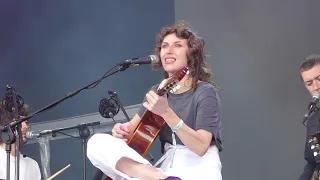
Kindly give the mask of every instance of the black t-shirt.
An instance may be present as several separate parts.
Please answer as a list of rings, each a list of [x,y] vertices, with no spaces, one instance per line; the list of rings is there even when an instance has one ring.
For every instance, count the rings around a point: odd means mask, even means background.
[[[197,86],[195,93],[191,89],[183,93],[179,94],[168,93],[168,103],[169,105],[177,115],[177,116],[183,120],[186,125],[195,130],[201,129],[210,132],[213,136],[211,144],[216,144],[221,152],[222,148],[221,143],[221,110],[220,99],[213,85],[209,83],[205,82],[200,82]],[[159,136],[161,142],[163,147],[165,142],[172,144],[172,130],[166,123],[160,131]],[[146,110],[141,104],[137,114],[141,117]],[[176,140],[177,144],[184,145],[177,135]],[[156,91],[159,85],[155,85],[150,89]]]
[[[300,180],[310,180],[310,179],[312,175],[315,170],[317,164],[320,164],[320,155],[315,156],[313,155],[313,151],[311,148],[311,143],[309,143],[309,139],[311,138],[311,135],[316,133],[320,131],[320,113],[318,110],[317,112],[310,115],[307,122],[307,131],[306,135],[305,148],[304,157],[307,162],[304,168],[304,172],[301,175],[299,179]]]

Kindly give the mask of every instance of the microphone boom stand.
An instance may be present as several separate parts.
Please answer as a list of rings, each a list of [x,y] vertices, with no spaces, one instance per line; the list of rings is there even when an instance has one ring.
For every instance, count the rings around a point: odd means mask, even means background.
[[[7,123],[2,127],[0,127],[0,130],[4,133],[1,133],[2,139],[5,143],[6,144],[7,160],[7,180],[10,180],[10,162],[11,144],[12,144],[16,141],[16,137],[12,131],[12,127],[17,127],[17,126],[18,124],[18,133],[19,133],[19,124],[23,123],[22,122],[35,116],[43,113],[54,107],[65,100],[70,98],[76,95],[82,91],[86,89],[90,89],[95,87],[104,79],[120,71],[123,71],[130,67],[129,63],[124,65],[118,64],[117,65],[109,69],[103,76],[103,77],[97,80],[82,88],[67,94],[67,95],[60,99],[29,115],[25,117],[18,117],[18,116],[12,121]],[[19,180],[19,171],[19,166],[15,166],[17,167],[16,172],[17,180]],[[117,70],[109,74],[108,73],[112,70],[116,68],[116,67],[120,67]],[[17,133],[18,143],[19,144],[20,143],[20,139],[21,133],[19,136]],[[14,99],[14,105],[16,106],[15,93],[13,93]],[[86,133],[85,132],[83,138],[87,137]],[[15,112],[17,109],[15,106]],[[19,155],[18,157],[18,163],[19,161]],[[20,128],[20,132],[21,132],[21,128]]]
[[[1,127],[1,131],[2,131],[1,137],[3,141],[6,145],[6,148],[5,148],[7,155],[6,175],[6,179],[10,180],[10,162],[11,146],[16,140],[13,132],[11,126],[7,127]]]
[[[19,180],[20,164],[20,149],[23,139],[21,130],[22,126],[20,122],[19,124],[16,125],[17,134],[16,135],[16,144],[15,142],[16,147],[15,152],[16,160],[15,164],[16,166],[15,176],[16,174],[16,180]],[[11,88],[11,92],[13,97],[14,108],[13,110],[15,115],[15,119],[18,119],[20,117],[19,113],[19,109],[17,105],[16,98],[16,94],[14,88]]]
[[[8,124],[5,126],[0,128],[2,132],[1,138],[6,145],[5,149],[7,154],[7,165],[6,180],[10,180],[10,165],[11,147],[14,142],[15,144],[15,180],[19,180],[20,164],[20,148],[22,139],[21,134],[22,136],[21,129],[21,123],[24,121],[20,121],[19,123]],[[17,100],[16,93],[14,88],[7,85],[7,91],[12,95],[13,107],[9,106],[7,107],[12,109],[6,109],[6,110],[14,113],[14,121],[20,117],[19,113],[19,109],[17,104]]]
[[[96,121],[98,122],[87,123],[83,123],[72,127],[60,128],[52,130],[52,132],[51,132],[53,136],[56,136],[56,133],[62,131],[73,129],[76,129],[76,127],[79,131],[79,137],[81,138],[82,146],[82,150],[83,168],[83,180],[87,179],[86,178],[86,150],[87,140],[90,135],[90,131],[88,128],[88,126],[91,126],[100,125],[100,121]]]
[[[82,150],[83,154],[82,152],[83,158],[83,180],[87,179],[86,178],[86,156],[87,152],[86,151],[87,139],[90,135],[90,132],[86,124],[82,124],[78,127],[79,131],[79,135],[81,139],[82,145]]]
[[[75,126],[61,128],[57,128],[42,134],[39,134],[39,137],[43,135],[50,134],[51,132],[52,137],[56,137],[57,133],[61,131],[64,131],[74,129],[78,129],[79,131],[79,136],[81,139],[82,145],[82,149],[83,167],[83,179],[85,180],[86,178],[86,148],[87,140],[90,135],[90,131],[88,128],[88,126],[92,126],[100,125],[100,121],[95,121],[97,122],[85,123],[79,124]],[[76,137],[72,136],[70,137],[74,137],[74,138]],[[64,134],[63,132],[62,134]]]

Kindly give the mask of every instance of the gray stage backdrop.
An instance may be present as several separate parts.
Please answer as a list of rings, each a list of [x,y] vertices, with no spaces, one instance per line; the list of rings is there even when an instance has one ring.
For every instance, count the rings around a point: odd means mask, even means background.
[[[301,122],[310,98],[300,81],[298,69],[301,61],[310,53],[320,53],[319,35],[320,25],[318,9],[320,2],[311,0],[302,1],[296,0],[271,0],[267,1],[247,0],[217,0],[213,1],[205,0],[194,1],[190,0],[175,0],[175,20],[187,20],[207,42],[206,51],[211,54],[210,63],[216,75],[216,82],[225,89],[221,94],[223,114],[223,134],[225,149],[221,155],[223,166],[223,179],[228,180],[234,179],[249,180],[257,179],[266,180],[290,180],[297,179],[304,166],[303,152],[305,137],[305,129]]]
[[[119,61],[133,57],[151,54],[154,41],[154,37],[161,26],[185,19],[206,40],[206,50],[211,56],[208,60],[216,75],[215,80],[224,89],[221,95],[223,110],[223,138],[225,149],[221,154],[224,180],[237,179],[245,180],[258,179],[264,180],[277,179],[297,179],[304,166],[303,153],[305,137],[305,130],[301,123],[303,115],[306,111],[306,106],[310,98],[299,79],[298,68],[301,61],[310,53],[320,53],[320,41],[319,1],[281,0],[258,1],[254,0],[219,0],[215,1],[209,0],[144,1],[121,1],[116,2],[104,1],[89,2],[69,1],[36,1],[28,3],[1,2],[0,77],[2,95],[6,84],[14,84],[34,110],[39,108],[101,76],[106,70]],[[99,100],[106,96],[106,90],[111,89],[118,91],[125,106],[140,103],[148,87],[160,80],[160,73],[152,73],[148,66],[130,69],[104,81],[96,88],[82,93],[45,114],[33,119],[32,122],[39,122],[96,112]],[[74,139],[63,139],[51,142],[52,154],[52,173],[72,162],[74,167],[55,179],[81,179],[81,142]],[[26,147],[26,152],[40,162],[37,145],[33,144]],[[92,174],[93,167],[88,162],[88,179]],[[156,157],[160,156],[157,151],[152,150]]]

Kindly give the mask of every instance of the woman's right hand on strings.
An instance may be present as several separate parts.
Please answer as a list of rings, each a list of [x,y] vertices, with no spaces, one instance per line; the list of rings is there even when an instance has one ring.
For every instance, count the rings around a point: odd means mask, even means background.
[[[118,123],[113,127],[112,132],[112,136],[116,137],[125,141],[126,143],[128,140],[128,136],[130,132],[130,122],[125,122],[127,123]]]

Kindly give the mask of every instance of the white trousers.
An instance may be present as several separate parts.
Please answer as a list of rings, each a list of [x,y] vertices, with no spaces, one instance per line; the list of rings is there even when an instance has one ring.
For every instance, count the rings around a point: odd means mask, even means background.
[[[195,154],[184,146],[179,146],[178,148],[174,147],[174,151],[171,151],[169,156],[162,165],[160,171],[163,170],[166,175],[171,176],[175,176],[179,177],[183,180],[193,180],[197,179],[206,180],[222,180],[221,171],[221,165],[218,148],[215,146],[210,147],[205,155],[201,157]],[[93,165],[101,170],[105,174],[114,180],[122,180],[126,179],[131,180],[139,180],[136,178],[132,178],[125,174],[115,169],[118,160],[123,157],[126,157],[143,164],[152,164],[145,159],[134,150],[127,145],[123,140],[119,139],[107,134],[98,133],[93,135],[88,141],[87,148],[87,156]],[[170,158],[170,163],[168,163],[168,158]],[[163,166],[165,163],[165,167]]]

